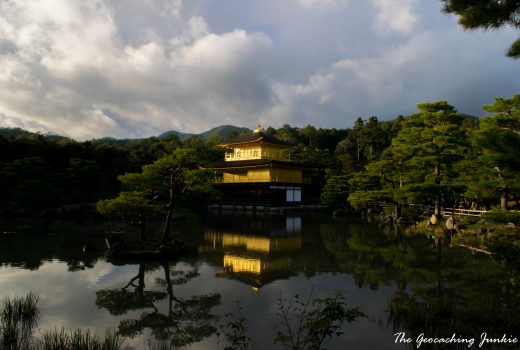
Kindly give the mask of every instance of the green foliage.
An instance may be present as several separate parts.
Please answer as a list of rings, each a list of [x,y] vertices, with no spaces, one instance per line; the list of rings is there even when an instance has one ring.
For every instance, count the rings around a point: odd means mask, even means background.
[[[6,202],[5,205],[24,211],[41,212],[53,207],[63,202],[60,179],[58,174],[55,174],[51,166],[47,161],[40,157],[29,157],[14,160],[4,165],[3,169],[0,170],[0,175],[3,198]]]
[[[291,150],[291,160],[297,163],[318,167],[322,169],[332,168],[336,168],[336,162],[331,153],[327,150],[321,149],[314,147],[308,147],[300,145]]]
[[[356,209],[360,209],[374,206],[379,202],[393,202],[392,193],[387,189],[383,188],[379,176],[373,175],[371,173],[363,172],[351,174],[349,178],[349,184],[351,188],[351,192],[348,197],[349,204]]]
[[[510,99],[495,98],[494,103],[483,107],[487,111],[493,113],[492,117],[482,118],[479,130],[475,132],[474,147],[476,149],[466,162],[466,181],[469,187],[469,192],[492,203],[494,198],[502,197],[501,203],[502,209],[507,209],[507,202],[509,195],[520,193],[520,154],[518,150],[520,146],[520,95],[513,95]]]
[[[516,212],[506,211],[498,209],[493,209],[484,214],[483,219],[487,221],[495,223],[504,224],[513,223],[516,227],[520,226],[520,213]]]
[[[210,164],[223,159],[223,151],[217,147],[214,139],[206,142],[199,138],[192,140],[186,140],[184,144],[174,135],[158,138],[154,137],[143,139],[127,139],[121,140],[110,138],[81,142],[54,135],[41,135],[18,129],[0,128],[0,192],[0,206],[11,213],[30,214],[41,214],[56,209],[72,204],[78,205],[89,204],[118,193],[120,188],[119,175],[140,171],[144,165],[148,165],[159,159],[172,154],[178,148],[192,148],[199,163]]]
[[[349,194],[349,188],[348,177],[345,175],[333,175],[328,178],[326,183],[321,193],[320,200],[321,204],[329,206],[335,208],[341,208],[345,207],[347,203],[346,200]]]
[[[466,29],[471,30],[482,29],[497,29],[506,26],[511,26],[517,29],[520,29],[520,3],[516,0],[491,0],[485,1],[463,0],[441,0],[443,4],[443,11],[446,13],[452,13],[459,16],[459,24]],[[520,39],[518,39],[512,45],[507,54],[510,58],[518,59],[520,56]]]
[[[515,40],[508,50],[507,53],[508,56],[517,59],[519,56],[520,58],[520,39],[516,39],[518,40]]]
[[[450,205],[463,194],[488,207],[501,203],[504,209],[513,200],[520,206],[520,94],[507,98],[495,98],[494,103],[483,107],[492,115],[481,119],[461,114],[445,101],[418,103],[418,113],[388,121],[379,121],[375,115],[366,119],[358,118],[351,129],[323,129],[308,125],[299,128],[286,124],[277,129],[268,126],[266,133],[296,144],[291,154],[292,161],[309,166],[306,177],[312,177],[311,193],[321,191],[321,203],[334,206],[344,206],[347,200],[353,207],[362,208],[380,202],[389,203],[397,209],[409,204]],[[0,192],[0,205],[6,212],[41,214],[59,212],[59,208],[71,204],[85,204],[99,201],[98,210],[104,214],[121,216],[142,228],[145,216],[157,216],[180,204],[192,206],[219,195],[211,185],[211,175],[197,168],[197,163],[209,168],[223,159],[223,150],[217,145],[234,131],[236,136],[240,130],[232,127],[215,128],[218,133],[179,138],[176,133],[143,139],[119,140],[108,138],[81,143],[53,135],[41,135],[13,129],[0,129]],[[178,160],[176,154],[184,153],[187,159],[182,171],[177,173],[170,185],[169,175]],[[181,194],[186,183],[191,183],[185,196]],[[113,196],[113,200],[98,200]],[[173,195],[168,192],[172,185]]]
[[[124,171],[128,163],[123,152],[117,149],[98,146],[88,142],[81,143],[62,137],[35,134],[27,132],[22,133],[7,133],[6,138],[1,140],[2,151],[0,155],[0,189],[2,193],[0,204],[10,212],[33,215],[49,212],[49,210],[70,204],[81,204],[90,203],[117,190],[116,176]]]
[[[374,160],[379,159],[383,150],[390,145],[390,141],[393,135],[395,130],[392,130],[393,122],[385,122],[384,124],[378,121],[377,117],[373,116],[366,121],[359,117],[355,122],[353,129],[348,131],[346,138],[339,142],[336,147],[335,153],[338,158],[343,164],[343,172],[361,171],[363,166]]]
[[[140,215],[144,212],[153,213],[159,213],[162,207],[155,202],[151,202],[151,198],[142,192],[134,191],[136,192],[122,192],[117,198],[113,199],[101,200],[97,202],[97,209],[99,213],[109,216],[112,215],[118,215],[125,219],[131,220],[135,216]]]
[[[146,216],[166,215],[166,219],[163,239],[164,243],[169,235],[169,228],[172,211],[194,190],[200,193],[208,190],[207,184],[210,174],[205,170],[198,168],[195,150],[178,148],[168,155],[157,160],[152,164],[143,166],[141,173],[129,173],[119,176],[123,189],[116,198],[98,201],[97,208],[99,212],[106,215],[116,215],[128,221],[135,226],[140,228],[141,240],[145,240],[144,225]]]
[[[292,161],[316,169],[310,175],[312,183],[317,185],[321,188],[325,184],[326,170],[333,171],[338,169],[338,164],[332,153],[327,150],[314,147],[308,147],[301,144],[292,149],[290,156]]]
[[[392,140],[391,145],[382,152],[380,159],[375,160],[367,165],[365,176],[356,177],[352,179],[351,184],[355,190],[348,199],[352,205],[359,207],[359,202],[382,201],[399,206],[405,204],[427,204],[432,203],[434,198],[439,207],[442,195],[446,196],[458,190],[459,184],[454,181],[457,177],[455,163],[463,159],[469,145],[467,135],[462,125],[466,117],[456,112],[454,108],[445,101],[439,101],[432,103],[422,103],[418,104],[419,113],[408,116],[402,121],[399,132]],[[380,178],[379,186],[374,186],[375,182],[370,180],[371,188],[366,189],[367,179]]]

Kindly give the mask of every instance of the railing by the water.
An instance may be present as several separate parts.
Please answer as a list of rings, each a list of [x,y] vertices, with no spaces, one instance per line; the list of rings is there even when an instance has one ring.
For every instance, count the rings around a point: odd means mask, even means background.
[[[488,212],[487,210],[464,209],[462,208],[444,208],[444,215],[468,216],[476,217],[480,217],[484,214]]]

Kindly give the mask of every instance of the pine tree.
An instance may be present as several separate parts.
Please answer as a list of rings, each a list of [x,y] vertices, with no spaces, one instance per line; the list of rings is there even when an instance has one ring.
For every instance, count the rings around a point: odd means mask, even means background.
[[[500,194],[501,209],[508,210],[508,198],[512,193],[516,197],[520,190],[520,95],[514,95],[509,99],[495,98],[494,103],[483,107],[484,110],[493,113],[492,117],[483,118],[476,138],[477,144],[483,149],[476,162],[479,166],[478,173],[472,184],[476,192],[492,191]]]
[[[465,116],[459,113],[444,100],[432,103],[424,103],[418,104],[419,113],[408,116],[402,123],[401,129],[388,148],[384,151],[380,160],[372,162],[366,168],[366,177],[378,176],[380,180],[380,187],[365,191],[364,195],[372,197],[379,195],[381,200],[395,204],[397,218],[400,214],[400,207],[404,204],[419,203],[426,204],[435,203],[435,213],[440,216],[443,197],[451,196],[454,191],[461,191],[454,165],[465,157],[468,150],[468,140],[465,131],[462,127]],[[349,197],[349,201],[359,197],[361,193],[353,194]]]

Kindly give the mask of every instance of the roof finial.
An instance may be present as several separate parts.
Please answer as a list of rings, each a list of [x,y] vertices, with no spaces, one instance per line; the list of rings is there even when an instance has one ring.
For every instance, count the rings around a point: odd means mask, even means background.
[[[252,132],[256,133],[260,133],[263,129],[261,125],[262,124],[257,124],[257,125],[256,129]]]

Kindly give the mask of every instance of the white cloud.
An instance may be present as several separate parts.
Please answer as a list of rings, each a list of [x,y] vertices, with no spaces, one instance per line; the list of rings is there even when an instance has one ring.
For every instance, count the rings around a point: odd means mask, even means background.
[[[136,45],[129,43],[122,46],[111,10],[99,2],[97,6],[84,7],[81,2],[67,1],[67,6],[56,13],[44,10],[39,17],[27,2],[11,8],[11,19],[3,17],[2,26],[5,33],[20,30],[20,34],[9,41],[16,51],[13,55],[1,55],[0,83],[3,90],[12,92],[0,97],[0,112],[10,116],[10,123],[17,119],[30,121],[40,120],[40,125],[80,139],[109,135],[122,136],[131,134],[133,130],[151,134],[173,127],[191,131],[206,127],[209,119],[218,124],[220,116],[216,111],[238,118],[253,100],[257,99],[256,89],[262,90],[258,95],[266,94],[267,89],[259,73],[263,64],[261,60],[272,47],[268,37],[262,34],[237,30],[219,35],[210,32],[207,24],[202,17],[192,17],[186,21],[185,30],[172,38],[161,38]],[[125,121],[116,121],[102,111],[109,110]],[[46,4],[38,3],[36,7],[47,9]],[[24,35],[28,30],[32,34]]]
[[[394,32],[400,34],[411,34],[418,20],[416,15],[413,10],[413,4],[415,0],[403,0],[399,1],[391,0],[374,0],[374,4],[378,11],[374,19],[377,30],[381,33],[388,33],[388,31]]]
[[[342,6],[346,5],[349,1],[350,0],[294,0],[297,4],[305,8],[327,7],[333,7]]]

